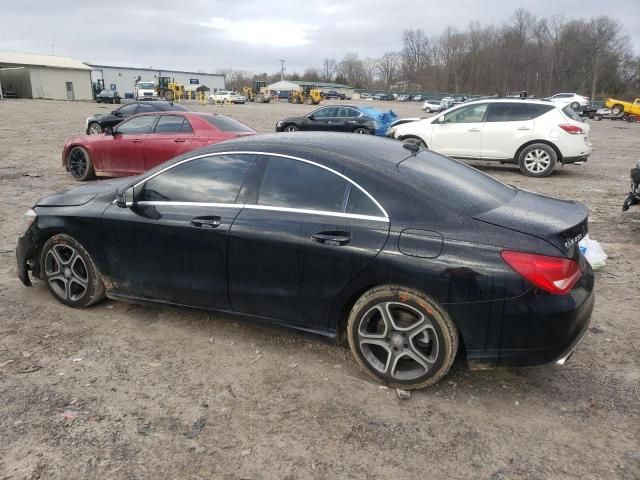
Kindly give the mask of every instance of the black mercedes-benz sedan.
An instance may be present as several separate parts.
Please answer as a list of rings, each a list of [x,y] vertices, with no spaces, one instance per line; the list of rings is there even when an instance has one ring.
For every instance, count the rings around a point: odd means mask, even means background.
[[[17,243],[18,275],[29,286],[31,276],[41,278],[55,298],[72,307],[86,307],[106,297],[222,311],[346,340],[359,364],[378,381],[400,388],[418,388],[434,384],[446,374],[458,353],[471,367],[524,366],[564,362],[587,329],[594,302],[594,276],[577,244],[587,231],[587,210],[581,203],[558,200],[511,187],[453,159],[384,138],[344,134],[303,133],[284,136],[275,134],[232,140],[189,153],[161,165],[139,177],[96,182],[43,198],[26,214],[30,225]]]
[[[107,114],[96,114],[86,119],[86,133],[90,135],[95,135],[102,134],[107,127],[114,127],[128,118],[139,113],[155,112],[160,111],[191,111],[182,105],[176,103],[164,101],[150,101],[148,102],[134,102],[128,103]]]

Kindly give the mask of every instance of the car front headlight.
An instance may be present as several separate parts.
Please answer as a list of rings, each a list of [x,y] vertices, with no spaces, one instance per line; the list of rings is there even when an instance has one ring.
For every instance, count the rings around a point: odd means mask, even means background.
[[[283,124],[283,122],[282,121],[278,121],[276,125],[277,127],[281,127]]]
[[[29,228],[36,219],[37,215],[37,214],[33,209],[29,209],[24,215],[24,219],[26,227],[27,228]]]

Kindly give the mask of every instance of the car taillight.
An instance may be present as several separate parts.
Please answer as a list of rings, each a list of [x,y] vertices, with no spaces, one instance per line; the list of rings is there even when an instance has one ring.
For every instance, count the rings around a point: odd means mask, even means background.
[[[559,127],[568,133],[574,135],[580,134],[584,134],[585,133],[583,129],[577,126],[570,124],[560,124]]]
[[[535,254],[511,251],[502,251],[501,255],[507,264],[518,273],[537,287],[555,295],[563,295],[570,291],[582,275],[579,265],[576,261],[567,258],[553,257]]]

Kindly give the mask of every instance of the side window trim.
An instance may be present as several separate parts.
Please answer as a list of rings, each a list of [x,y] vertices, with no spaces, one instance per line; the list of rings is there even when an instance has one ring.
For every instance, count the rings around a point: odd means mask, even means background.
[[[188,158],[168,166],[144,178],[132,186],[137,189],[156,176],[185,163],[202,158],[206,157],[226,155],[243,154],[261,156],[285,158],[302,162],[324,169],[338,176],[347,181],[349,188],[347,188],[350,194],[351,188],[356,187],[366,195],[375,205],[382,214],[381,216],[373,216],[347,213],[343,212],[331,212],[315,210],[300,209],[284,207],[276,207],[245,203],[244,208],[280,211],[285,211],[296,212],[352,218],[357,218],[389,222],[389,215],[379,202],[368,192],[356,182],[339,172],[331,168],[312,161],[289,155],[273,153],[253,151],[225,151],[221,152],[207,153]],[[243,204],[230,203],[224,204],[183,202],[188,205],[209,206],[237,206]],[[160,201],[156,204],[168,204],[173,202],[164,202]],[[260,184],[264,174],[265,169],[263,169]],[[149,204],[146,200],[144,204]],[[348,195],[346,195],[348,201]]]

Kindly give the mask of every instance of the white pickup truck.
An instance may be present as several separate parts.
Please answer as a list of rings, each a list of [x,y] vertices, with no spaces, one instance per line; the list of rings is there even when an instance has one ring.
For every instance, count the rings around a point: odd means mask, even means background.
[[[136,87],[135,98],[140,101],[145,100],[158,100],[158,95],[155,86],[154,82],[143,81],[138,83]]]

